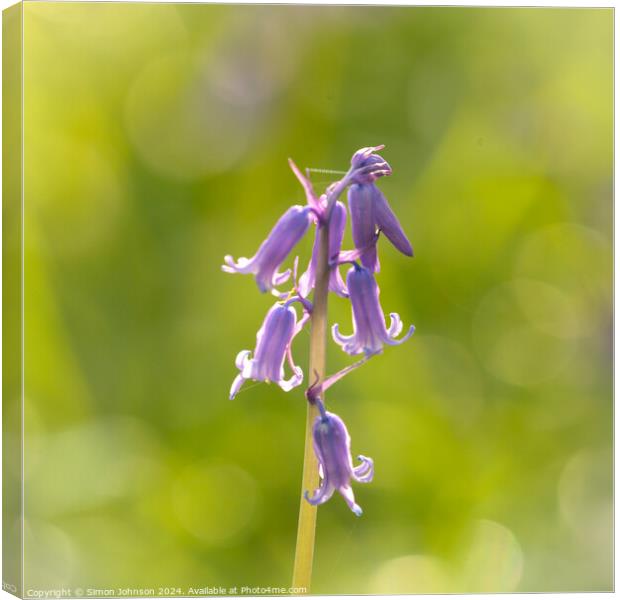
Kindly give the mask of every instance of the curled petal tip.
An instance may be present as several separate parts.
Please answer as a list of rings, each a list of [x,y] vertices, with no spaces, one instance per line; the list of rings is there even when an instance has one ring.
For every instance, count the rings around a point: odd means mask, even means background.
[[[310,505],[315,506],[316,506],[320,503],[318,494],[315,494],[315,495],[311,497],[309,492],[307,489],[304,493],[304,498]]]
[[[229,400],[233,400],[237,394],[244,383],[245,379],[240,373],[234,380],[229,393]]]
[[[224,263],[221,267],[222,271],[229,273],[236,273],[238,268],[232,256],[227,254],[224,258]]]
[[[300,367],[296,367],[292,376],[289,380],[279,380],[278,384],[283,391],[287,392],[300,385],[303,381],[303,371]]]
[[[358,458],[362,463],[353,469],[353,475],[354,479],[360,483],[369,483],[373,480],[374,476],[374,461],[370,458],[360,455]]]
[[[392,345],[399,345],[405,342],[414,334],[415,330],[415,326],[411,325],[408,330],[406,334],[401,337],[400,339],[390,338],[387,339],[386,342]]]
[[[360,517],[363,515],[363,511],[361,507],[359,505],[355,504],[351,509],[354,514],[358,517]]]

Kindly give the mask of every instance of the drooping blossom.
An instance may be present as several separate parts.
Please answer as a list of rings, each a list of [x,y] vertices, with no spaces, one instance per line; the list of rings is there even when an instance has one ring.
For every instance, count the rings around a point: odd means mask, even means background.
[[[337,259],[341,249],[347,217],[345,205],[338,200],[334,205],[329,223],[329,260]],[[319,252],[319,228],[317,227],[311,259],[307,270],[301,276],[299,282],[299,292],[302,296],[306,297],[314,287],[315,283],[317,264]],[[337,265],[333,265],[330,270],[329,285],[329,290],[343,297],[348,297],[348,295],[345,284],[341,276]]]
[[[371,183],[380,177],[392,174],[392,170],[389,164],[379,155],[374,152],[384,149],[384,145],[373,147],[368,147],[362,148],[354,153],[351,160],[351,173],[356,183]]]
[[[376,245],[372,243],[376,236],[377,230],[381,231],[399,251],[408,256],[413,256],[413,250],[398,220],[381,191],[374,182],[376,178],[376,173],[391,174],[389,164],[385,172],[374,170],[368,174],[364,173],[364,166],[370,167],[379,164],[384,160],[376,154],[368,154],[368,148],[366,152],[358,151],[352,159],[352,165],[357,165],[357,170],[352,177],[353,184],[348,189],[348,202],[351,215],[352,231],[354,243],[357,249],[363,250],[360,259],[364,266],[374,272],[379,271],[379,264]]]
[[[227,255],[224,259],[226,264],[221,267],[226,272],[233,273],[254,274],[258,286],[261,292],[266,292],[287,281],[291,273],[290,268],[282,273],[277,272],[280,266],[289,254],[294,246],[299,242],[306,232],[311,222],[312,207],[295,205],[288,209],[278,221],[252,258],[240,257],[236,263],[231,255]]]
[[[371,355],[381,352],[384,344],[395,345],[403,343],[415,332],[415,326],[411,326],[406,334],[400,339],[395,339],[400,333],[403,327],[401,319],[397,313],[390,313],[390,327],[386,328],[385,317],[379,301],[379,288],[371,271],[354,263],[352,268],[347,272],[347,286],[352,307],[352,316],[354,331],[352,335],[346,336],[340,333],[338,324],[333,325],[332,330],[333,339],[342,347],[343,351],[351,355],[362,354]]]
[[[367,483],[373,480],[374,466],[372,459],[361,455],[357,457],[362,463],[354,468],[350,449],[351,441],[346,426],[340,417],[333,413],[326,411],[321,401],[316,400],[322,415],[316,418],[313,427],[313,448],[319,464],[319,471],[321,479],[320,486],[311,497],[308,491],[303,495],[311,505],[319,505],[324,503],[332,497],[334,491],[338,491],[356,516],[361,516],[362,510],[360,506],[356,504],[353,491],[351,487],[351,479],[361,483]]]
[[[292,304],[293,299],[283,303],[277,302],[268,312],[261,327],[256,335],[256,344],[253,356],[251,351],[243,350],[237,354],[235,363],[240,372],[234,380],[230,390],[230,399],[234,398],[246,380],[273,382],[279,385],[286,393],[303,382],[303,370],[294,364],[291,352],[291,343],[296,334],[301,330],[308,317],[307,312],[298,323],[297,314]],[[284,363],[286,357],[294,374],[289,379],[285,379]]]

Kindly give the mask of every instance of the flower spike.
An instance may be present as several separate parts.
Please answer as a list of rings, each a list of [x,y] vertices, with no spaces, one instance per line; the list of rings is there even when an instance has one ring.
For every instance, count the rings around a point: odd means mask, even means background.
[[[351,299],[354,332],[351,336],[345,336],[340,333],[338,323],[332,327],[332,334],[334,341],[342,347],[343,351],[351,355],[362,354],[371,355],[381,352],[384,344],[395,345],[403,343],[414,333],[415,327],[411,325],[405,336],[398,340],[394,339],[402,330],[402,321],[397,313],[390,313],[391,321],[390,327],[386,328],[385,317],[379,301],[379,288],[372,273],[367,269],[355,263],[347,275],[347,285]]]
[[[372,481],[374,473],[374,464],[372,459],[361,455],[357,457],[362,463],[354,468],[350,450],[351,439],[345,425],[340,417],[333,413],[326,411],[322,401],[316,399],[321,415],[317,417],[313,426],[313,448],[319,463],[321,482],[319,489],[311,496],[307,490],[304,494],[305,499],[312,505],[319,505],[324,503],[332,497],[334,491],[338,491],[343,497],[349,507],[357,517],[362,516],[362,509],[355,501],[354,494],[350,484],[351,479],[361,483],[367,483]]]
[[[222,267],[223,271],[230,273],[254,274],[258,286],[261,292],[269,291],[288,280],[291,273],[290,269],[280,274],[278,269],[294,247],[301,239],[309,227],[313,211],[310,206],[304,206],[294,205],[288,209],[278,221],[253,257],[249,259],[242,257],[236,262],[230,255],[225,256],[225,263]]]

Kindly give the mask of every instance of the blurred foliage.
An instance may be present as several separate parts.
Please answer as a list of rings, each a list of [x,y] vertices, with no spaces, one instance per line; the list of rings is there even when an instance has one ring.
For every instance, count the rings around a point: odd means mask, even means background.
[[[302,166],[344,170],[354,149],[383,142],[395,175],[379,182],[413,242],[417,258],[407,260],[382,239],[382,306],[418,326],[411,342],[391,349],[333,388],[327,402],[349,425],[354,451],[376,459],[376,482],[355,490],[365,515],[357,520],[338,496],[319,510],[314,592],[323,593],[610,590],[612,586],[612,10],[183,5],[57,2],[24,4],[25,17],[26,587],[91,586],[289,586],[300,486],[305,406],[301,388],[287,395],[275,386],[249,384],[234,402],[227,401],[237,350],[254,347],[255,333],[273,300],[258,293],[252,279],[220,272],[223,254],[251,256],[279,214],[305,196],[285,163],[290,155]],[[350,312],[346,302],[334,297],[329,318],[349,330]],[[306,365],[307,331],[296,340],[295,359]],[[348,363],[330,342],[329,371]],[[309,235],[300,248],[305,262],[312,242]]]

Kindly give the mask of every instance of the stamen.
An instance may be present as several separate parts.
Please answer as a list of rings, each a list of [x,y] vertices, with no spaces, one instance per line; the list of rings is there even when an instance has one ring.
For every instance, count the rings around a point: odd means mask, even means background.
[[[290,302],[292,298],[294,298],[297,294],[297,292],[295,288],[293,288],[287,292],[282,292],[277,295],[279,302],[279,304],[287,306]]]

